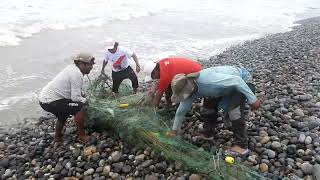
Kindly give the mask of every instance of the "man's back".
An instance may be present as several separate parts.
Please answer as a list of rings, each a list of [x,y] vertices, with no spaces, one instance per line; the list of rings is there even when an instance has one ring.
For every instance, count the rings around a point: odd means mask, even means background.
[[[197,62],[191,59],[185,58],[174,57],[170,58],[166,58],[159,61],[160,69],[160,75],[159,86],[158,91],[163,92],[167,89],[171,82],[174,76],[181,73],[186,74],[197,72],[201,70],[202,66]]]
[[[43,88],[40,94],[39,99],[40,101],[44,103],[51,102],[56,100],[65,98],[68,99],[72,99],[72,90],[76,88],[76,91],[81,91],[83,80],[83,75],[79,69],[79,68],[74,65],[69,65],[64,69],[50,82]]]

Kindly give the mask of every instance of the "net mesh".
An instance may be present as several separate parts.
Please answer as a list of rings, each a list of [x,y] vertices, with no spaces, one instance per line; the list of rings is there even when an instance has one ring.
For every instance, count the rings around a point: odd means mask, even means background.
[[[150,100],[144,93],[138,93],[130,96],[130,87],[122,85],[120,92],[125,96],[115,99],[110,92],[109,87],[106,87],[106,82],[104,78],[100,77],[92,83],[88,91],[90,95],[90,101],[88,111],[88,127],[96,131],[111,130],[116,133],[122,138],[135,145],[149,146],[158,151],[163,153],[165,157],[169,160],[177,161],[183,164],[183,166],[191,171],[198,173],[210,179],[264,179],[264,177],[252,171],[246,167],[236,163],[231,165],[227,164],[220,158],[216,160],[216,156],[180,138],[168,138],[165,134],[170,128],[172,124],[171,120],[168,116],[157,113],[153,108],[147,106]]]

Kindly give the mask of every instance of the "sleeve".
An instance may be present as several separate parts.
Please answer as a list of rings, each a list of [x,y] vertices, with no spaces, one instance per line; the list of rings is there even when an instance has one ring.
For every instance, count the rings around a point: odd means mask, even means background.
[[[222,81],[217,82],[222,86],[227,87],[233,86],[237,90],[243,94],[245,95],[248,100],[249,104],[250,104],[254,103],[257,99],[253,92],[251,90],[248,86],[243,79],[238,76],[232,75],[226,75],[226,79],[225,77]]]
[[[196,95],[193,95],[193,96],[180,103],[180,104],[177,110],[174,118],[173,129],[174,130],[180,130],[181,127],[184,120],[185,120],[185,116],[188,111],[191,107],[193,102],[196,98]]]
[[[70,78],[71,88],[71,100],[75,102],[80,102],[84,103],[86,102],[86,98],[82,97],[81,93],[83,84],[83,78],[82,74],[77,74],[73,73],[75,74],[71,74],[71,80]]]
[[[129,59],[130,58],[133,56],[133,51],[132,50],[127,48],[123,48],[123,49]]]
[[[158,91],[162,93],[165,92],[165,91],[169,86],[171,83],[169,79],[168,80],[167,76],[164,76],[160,77],[158,88]]]
[[[109,61],[109,58],[108,53],[105,53],[104,56],[104,61],[107,62]]]

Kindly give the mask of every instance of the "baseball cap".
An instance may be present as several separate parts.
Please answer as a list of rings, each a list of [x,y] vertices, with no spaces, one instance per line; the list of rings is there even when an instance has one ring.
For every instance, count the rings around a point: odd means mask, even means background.
[[[76,56],[74,60],[76,61],[80,61],[85,63],[94,64],[95,64],[94,60],[96,59],[89,53],[86,53],[82,52],[80,53]]]
[[[116,41],[111,38],[107,38],[105,41],[105,49],[113,49],[115,45]]]

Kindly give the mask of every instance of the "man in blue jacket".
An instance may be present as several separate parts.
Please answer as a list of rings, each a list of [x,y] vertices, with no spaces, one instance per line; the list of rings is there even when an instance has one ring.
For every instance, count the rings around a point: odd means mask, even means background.
[[[252,77],[246,69],[229,66],[218,66],[216,67],[208,68],[196,73],[186,74],[179,74],[174,77],[171,84],[173,93],[172,102],[180,104],[175,116],[174,123],[172,131],[171,131],[166,134],[170,137],[174,137],[180,129],[184,120],[185,115],[192,105],[193,101],[199,98],[209,98],[214,101],[214,105],[213,109],[223,109],[226,114],[226,117],[231,121],[235,139],[234,145],[228,151],[237,154],[244,154],[248,152],[248,144],[246,126],[244,115],[245,102],[248,101],[252,109],[258,109],[260,106],[260,102],[246,83]],[[216,121],[217,117],[213,117],[211,121]]]

